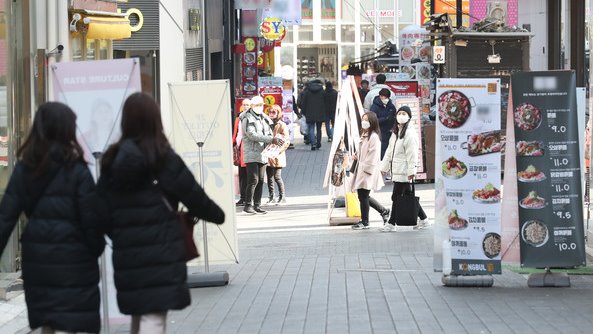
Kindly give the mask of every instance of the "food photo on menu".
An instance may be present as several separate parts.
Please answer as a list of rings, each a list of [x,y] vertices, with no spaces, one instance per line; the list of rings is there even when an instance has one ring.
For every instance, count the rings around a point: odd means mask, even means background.
[[[448,216],[448,225],[451,230],[462,230],[467,228],[468,226],[468,222],[465,218],[460,217],[456,209],[453,209]]]
[[[518,141],[516,145],[517,152],[517,156],[535,157],[544,156],[545,152],[543,143],[540,141]]]
[[[501,194],[499,190],[490,183],[487,183],[483,188],[473,191],[472,196],[473,200],[479,203],[487,203],[485,204],[498,203],[501,198]]]
[[[468,170],[467,166],[463,162],[458,160],[453,156],[452,156],[442,163],[442,176],[452,179],[457,179],[461,178],[466,175]]]
[[[524,198],[523,198],[519,201],[519,205],[523,208],[528,209],[541,209],[545,207],[546,205],[545,199],[539,196],[538,195],[536,191],[530,191],[528,195]]]
[[[540,221],[536,220],[529,220],[522,226],[521,233],[521,237],[525,243],[531,246],[536,247],[540,247],[544,245],[547,241],[549,237],[548,229],[546,225]]]
[[[500,255],[501,249],[501,236],[497,233],[491,232],[486,234],[482,242],[482,246],[485,256],[491,259],[496,257]]]
[[[525,169],[525,170],[520,171],[517,173],[518,177],[518,181],[526,183],[538,182],[542,181],[546,179],[545,173],[539,170],[533,165],[528,165]]]
[[[502,151],[504,147],[504,143],[503,138],[500,131],[491,131],[477,134],[473,134],[468,136],[467,147],[469,156],[475,156],[492,153],[497,153]]]
[[[515,108],[515,112],[514,117],[515,125],[522,130],[527,131],[531,131],[537,129],[541,123],[542,118],[541,111],[537,107],[530,103],[522,103]]]
[[[445,126],[449,128],[460,128],[467,120],[471,113],[471,104],[469,99],[461,92],[454,90],[450,90],[441,94],[438,98],[438,113],[440,122]]]

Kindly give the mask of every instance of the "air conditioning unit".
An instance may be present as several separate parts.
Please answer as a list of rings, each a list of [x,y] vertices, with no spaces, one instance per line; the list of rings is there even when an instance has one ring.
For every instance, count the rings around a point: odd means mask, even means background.
[[[502,21],[506,23],[507,19],[507,17],[508,1],[504,0],[489,0],[488,3],[487,11],[488,17],[492,17]]]

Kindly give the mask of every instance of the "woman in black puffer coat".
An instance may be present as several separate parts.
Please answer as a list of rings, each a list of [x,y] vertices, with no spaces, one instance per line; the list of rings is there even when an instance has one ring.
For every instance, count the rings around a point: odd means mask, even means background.
[[[123,107],[121,126],[122,138],[107,150],[102,160],[101,177],[98,184],[98,189],[107,206],[106,211],[110,213],[109,235],[113,242],[113,255],[114,275],[118,304],[122,313],[132,315],[132,333],[142,332],[142,327],[149,322],[164,334],[167,311],[183,309],[190,304],[182,228],[176,214],[169,209],[165,199],[172,208],[177,208],[180,201],[188,208],[189,213],[204,220],[220,224],[224,222],[225,215],[221,208],[206,195],[182,160],[172,149],[163,132],[159,107],[151,97],[142,93],[135,93],[128,98]]]
[[[99,333],[100,329],[100,318],[99,269],[97,259],[103,250],[104,240],[98,229],[97,215],[94,211],[93,200],[95,185],[87,165],[83,160],[83,151],[76,141],[76,116],[70,108],[60,103],[47,103],[39,107],[36,113],[31,132],[17,154],[19,158],[0,205],[0,253],[4,248],[22,212],[29,218],[21,238],[22,250],[22,274],[30,328],[43,327],[44,332],[62,331]]]

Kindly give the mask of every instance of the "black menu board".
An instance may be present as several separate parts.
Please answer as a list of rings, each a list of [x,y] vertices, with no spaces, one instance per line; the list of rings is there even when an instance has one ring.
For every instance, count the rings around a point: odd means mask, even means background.
[[[567,267],[585,264],[581,177],[578,134],[575,73],[571,71],[551,71],[517,73],[512,75],[512,87],[514,126],[516,141],[515,148],[507,147],[506,150],[515,149],[517,166],[521,265],[529,267]]]

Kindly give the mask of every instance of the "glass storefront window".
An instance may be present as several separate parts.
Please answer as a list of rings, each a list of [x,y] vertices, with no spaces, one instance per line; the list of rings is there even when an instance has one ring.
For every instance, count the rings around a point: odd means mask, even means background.
[[[286,34],[283,40],[282,39],[282,43],[293,43],[294,35],[293,30],[294,32],[294,30],[293,26],[290,26],[286,27]]]
[[[359,1],[357,0],[342,0],[341,18],[343,23],[354,23],[355,19],[356,6],[359,6]]]
[[[374,55],[375,53],[374,45],[370,45],[372,46],[361,46],[361,58],[366,58]]]
[[[95,40],[86,40],[86,60],[95,60],[95,44],[96,46]]]
[[[354,43],[355,41],[355,26],[353,25],[342,25],[341,30],[341,38],[342,42],[349,42]]]
[[[336,30],[335,26],[322,26],[321,29],[321,40],[328,41],[335,41],[336,39]]]
[[[291,45],[286,47],[282,47],[280,50],[280,66],[283,66],[288,65],[292,67],[293,65],[294,53],[294,49]]]
[[[395,41],[396,43],[398,39],[394,37],[394,25],[392,24],[383,24],[381,25],[380,26],[380,38],[381,38],[379,42],[382,43],[388,40]]]
[[[299,28],[299,41],[312,42],[313,40],[313,26],[309,25],[301,25]]]
[[[360,30],[360,42],[363,43],[374,43],[375,33],[374,26],[372,25],[361,25]]]
[[[109,51],[109,42],[111,41],[105,40],[100,40],[99,43],[99,59],[108,59]]]
[[[83,47],[82,36],[78,36],[71,39],[71,43],[72,59],[74,61],[82,61],[83,59]]]
[[[347,67],[349,63],[355,59],[355,46],[353,45],[345,45],[341,46],[341,63],[342,67],[346,66]]]

